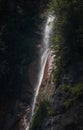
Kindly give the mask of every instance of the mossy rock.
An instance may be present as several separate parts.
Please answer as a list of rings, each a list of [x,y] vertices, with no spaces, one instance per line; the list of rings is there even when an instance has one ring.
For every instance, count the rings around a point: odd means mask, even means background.
[[[48,103],[46,101],[42,101],[39,106],[39,107],[36,112],[33,119],[31,124],[29,130],[41,130],[41,128],[44,118],[47,116],[48,112],[47,107]]]
[[[79,98],[79,97],[83,96],[83,82],[78,83],[77,85],[71,86],[64,85],[62,88],[62,90],[70,93],[70,94],[69,98],[64,101],[64,104],[66,108],[70,107],[73,103],[73,102]]]
[[[62,86],[62,90],[68,92],[70,92],[72,96],[76,97],[77,99],[77,97],[82,95],[83,93],[83,82],[78,83],[77,85],[71,86],[64,84],[66,85]]]

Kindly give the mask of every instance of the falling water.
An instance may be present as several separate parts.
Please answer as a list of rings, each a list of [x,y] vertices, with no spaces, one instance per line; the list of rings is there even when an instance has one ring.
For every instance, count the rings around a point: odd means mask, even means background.
[[[43,39],[43,50],[44,50],[42,55],[41,56],[40,63],[41,61],[40,66],[40,71],[38,77],[39,77],[36,87],[37,85],[36,89],[34,99],[32,106],[32,109],[30,123],[34,114],[35,105],[36,103],[36,99],[38,95],[39,90],[41,85],[44,73],[44,71],[45,67],[49,52],[49,45],[50,35],[52,31],[53,26],[54,16],[50,15],[49,15],[47,19],[47,21],[45,27]],[[26,130],[30,129],[29,128],[29,124],[27,128]]]

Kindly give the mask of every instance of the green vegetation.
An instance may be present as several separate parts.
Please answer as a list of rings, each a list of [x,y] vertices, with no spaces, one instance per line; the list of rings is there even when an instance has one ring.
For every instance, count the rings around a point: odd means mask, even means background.
[[[67,91],[65,92],[70,92],[72,96],[76,97],[76,98],[83,94],[83,82],[79,83],[77,85],[73,86],[69,86],[65,84],[66,85],[62,86],[62,90]]]
[[[83,93],[83,82],[81,83],[79,83],[75,86],[71,88],[71,91],[72,95],[75,95],[73,96],[78,97],[82,95]]]
[[[71,98],[70,98],[66,100],[65,99],[64,106],[67,108],[69,108],[72,104],[75,99]]]
[[[49,102],[45,100],[44,100],[42,101],[41,101],[37,110],[36,111],[30,126],[29,130],[41,130],[41,127],[44,120],[48,115],[51,116],[56,114],[56,113],[52,107],[51,107]]]
[[[72,87],[66,84],[65,83],[62,87],[62,90],[68,92],[69,92],[71,88],[69,87]]]
[[[56,56],[55,61],[56,68],[54,68],[53,73],[54,76],[52,77],[55,79],[53,79],[57,87],[59,85],[61,78],[61,77],[66,71],[68,66],[72,63],[76,61],[76,62],[83,58],[82,57],[82,49],[83,49],[82,45],[83,27],[82,23],[83,23],[81,18],[82,16],[81,12],[82,10],[83,4],[81,0],[52,0],[49,6],[50,10],[53,11],[54,11],[54,15],[56,16],[55,26],[54,33],[55,33],[53,39],[53,44],[52,48],[55,53]]]
[[[41,130],[42,123],[44,119],[48,113],[47,109],[48,103],[45,101],[44,101],[40,103],[39,107],[36,112],[35,114],[32,122],[29,130]]]
[[[65,84],[66,85],[62,86],[62,90],[66,92],[69,92],[70,95],[68,99],[65,100],[64,104],[67,108],[71,106],[74,101],[83,95],[83,82],[79,83],[78,84],[73,86],[69,86]]]

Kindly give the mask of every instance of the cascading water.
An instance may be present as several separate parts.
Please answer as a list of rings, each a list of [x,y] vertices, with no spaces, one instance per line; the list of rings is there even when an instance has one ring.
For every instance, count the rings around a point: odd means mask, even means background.
[[[43,50],[44,50],[42,55],[41,56],[40,63],[41,61],[40,66],[40,71],[38,76],[39,78],[37,83],[36,88],[34,99],[32,104],[32,108],[30,123],[32,119],[32,118],[34,114],[35,105],[36,103],[36,99],[38,95],[39,90],[41,85],[44,73],[44,71],[45,67],[49,52],[49,43],[50,35],[52,31],[53,26],[53,22],[55,17],[51,15],[49,15],[47,19],[47,21],[45,27],[43,39]],[[29,129],[29,123],[27,128],[25,129],[28,130]]]

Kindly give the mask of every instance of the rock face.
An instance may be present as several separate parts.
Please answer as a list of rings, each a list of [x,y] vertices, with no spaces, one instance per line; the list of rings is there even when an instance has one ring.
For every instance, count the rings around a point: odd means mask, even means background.
[[[39,48],[36,47],[41,43],[41,39],[42,35],[36,32],[40,32],[41,28],[40,28],[42,21],[40,17],[41,10],[45,7],[48,1],[48,0],[41,1],[35,0],[26,0],[28,1],[20,0],[0,0],[0,130],[19,130],[24,130],[28,121],[28,118],[30,114],[31,104],[32,99],[33,97],[35,82],[37,78],[36,69],[38,72],[38,67],[39,63],[38,59],[39,59],[38,55]]]
[[[57,115],[52,117],[52,116],[47,118],[47,120],[46,118],[42,129],[43,130],[52,130],[50,129],[55,130],[67,130],[65,129],[72,130],[82,130],[83,129],[81,113],[83,113],[83,111],[80,106],[77,106],[76,104],[66,112],[62,114],[57,114]],[[78,121],[81,120],[81,122]],[[78,118],[79,116],[79,120]]]
[[[82,63],[76,63],[78,64],[74,64],[74,66],[69,67],[69,72],[70,72],[70,67],[71,69],[71,73],[70,73],[65,74],[62,78],[61,84],[60,84],[56,90],[55,94],[53,96],[50,101],[51,105],[52,110],[53,108],[53,113],[52,115],[48,115],[43,122],[42,127],[41,129],[44,130],[82,130],[83,128],[83,123],[82,125],[83,119],[83,104],[82,99],[83,101],[83,95],[77,94],[80,95],[74,99],[73,100],[73,101],[68,102],[69,100],[67,99],[70,99],[71,101],[71,92],[68,92],[68,90],[64,91],[63,87],[63,83],[65,82],[69,84],[69,83],[71,84],[75,82],[80,82],[78,81],[82,82],[83,81],[82,77],[83,79],[83,72]],[[82,90],[82,94],[83,94],[83,88]],[[77,76],[78,74],[79,78]],[[80,84],[79,87],[80,89]],[[71,85],[70,88],[71,90]],[[83,87],[83,84],[82,85]],[[66,104],[67,103],[69,104]]]
[[[48,57],[45,68],[44,73],[43,79],[42,82],[40,89],[40,90],[39,94],[38,99],[39,97],[43,99],[44,98],[47,100],[47,99],[50,100],[50,97],[53,92],[55,88],[53,82],[51,80],[51,73],[52,69],[50,68],[53,68],[53,56],[51,51],[50,50]],[[43,96],[44,96],[45,97],[43,97]]]
[[[41,41],[40,26],[42,22],[42,21],[39,16],[41,11],[46,5],[48,2],[48,0],[25,0],[27,1],[21,0],[0,0],[0,130],[24,130],[26,127],[29,120],[30,113],[31,109],[31,102],[33,97],[34,91],[35,82],[37,78],[36,71],[38,71],[39,59],[38,55]],[[63,83],[71,85],[76,84],[80,81],[81,83],[83,80],[83,62],[81,63],[74,63],[73,65],[69,65],[67,69],[67,72],[63,75],[62,76],[60,85],[56,88],[56,92],[54,94],[54,84],[53,84],[49,81],[48,72],[48,65],[49,59],[48,59],[45,70],[44,78],[41,87],[40,92],[40,98],[41,96],[42,98],[43,94],[47,97],[44,97],[49,100],[51,108],[52,108],[53,112],[52,114],[48,114],[42,124],[41,130],[83,130],[83,105],[82,100],[83,102],[83,96],[80,91],[80,97],[79,95],[76,89],[74,94],[78,95],[76,99],[72,99],[68,100],[69,97],[72,97],[71,90],[71,86],[68,92],[68,87],[64,92]],[[81,44],[79,48],[83,48]],[[49,94],[53,93],[53,95],[53,96]]]

